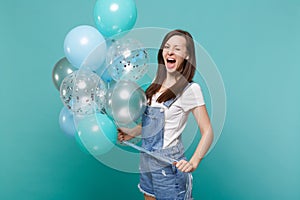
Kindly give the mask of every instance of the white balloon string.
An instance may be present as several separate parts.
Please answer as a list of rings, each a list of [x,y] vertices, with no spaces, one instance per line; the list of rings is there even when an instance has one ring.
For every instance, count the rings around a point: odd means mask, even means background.
[[[147,154],[161,161],[165,162],[169,164],[174,165],[174,163],[178,162],[177,160],[173,159],[163,156],[156,154],[158,153],[152,152],[151,152],[139,146],[127,141],[123,141],[122,143],[127,145],[139,151]],[[192,200],[192,182],[193,178],[191,173],[188,173],[188,178],[186,186],[186,191],[185,198],[183,199],[188,200]]]
[[[188,179],[186,185],[186,189],[187,189],[184,199],[187,200],[193,200],[192,195],[192,189],[193,185],[192,184],[193,178],[191,173],[188,173]]]
[[[158,155],[157,153],[153,152],[151,152],[143,148],[132,143],[127,141],[123,141],[122,143],[123,143],[134,148],[139,151],[147,154],[153,157],[154,157],[159,160],[167,163],[173,165],[175,161],[176,163],[177,161],[178,160],[168,158],[164,156]]]

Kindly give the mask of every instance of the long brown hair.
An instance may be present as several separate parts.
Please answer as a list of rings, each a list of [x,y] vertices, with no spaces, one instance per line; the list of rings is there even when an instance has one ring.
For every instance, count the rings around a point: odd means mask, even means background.
[[[157,102],[161,103],[166,101],[175,97],[182,92],[189,82],[192,82],[193,77],[195,73],[196,62],[194,42],[191,34],[186,31],[177,29],[170,32],[165,36],[163,40],[157,55],[158,63],[158,67],[155,79],[153,83],[147,88],[146,93],[147,98],[151,105],[151,100],[153,95],[160,90],[162,84],[166,77],[167,72],[166,68],[162,54],[165,44],[171,37],[176,35],[183,36],[186,40],[186,46],[189,57],[187,60],[185,57],[183,63],[178,67],[177,71],[180,75],[180,77],[175,84],[162,93],[157,100]]]

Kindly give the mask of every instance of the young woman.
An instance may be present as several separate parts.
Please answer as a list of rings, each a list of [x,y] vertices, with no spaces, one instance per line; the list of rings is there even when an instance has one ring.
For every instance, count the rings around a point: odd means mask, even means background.
[[[170,158],[179,161],[173,164],[167,164],[145,153],[141,153],[140,170],[140,182],[138,186],[140,191],[144,193],[145,200],[165,200],[184,199],[186,191],[187,177],[187,172],[192,172],[196,169],[208,150],[213,140],[213,132],[202,94],[200,86],[192,81],[196,68],[195,48],[192,36],[188,32],[181,30],[175,30],[168,33],[163,40],[158,55],[158,68],[155,79],[145,92],[148,100],[148,105],[142,117],[142,125],[131,129],[127,128],[118,128],[118,140],[122,141],[131,139],[136,136],[142,134],[142,147],[147,150],[161,156]],[[191,159],[187,160],[184,155],[184,149],[181,139],[181,135],[186,125],[187,120],[190,113],[194,115],[201,132],[202,137]]]

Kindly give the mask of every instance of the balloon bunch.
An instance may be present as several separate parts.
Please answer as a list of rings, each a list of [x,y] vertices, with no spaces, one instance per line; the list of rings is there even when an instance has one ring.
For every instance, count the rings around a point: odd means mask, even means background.
[[[60,96],[64,106],[61,111],[59,117],[59,123],[62,130],[67,134],[75,137],[77,142],[92,155],[100,155],[109,151],[116,143],[117,126],[129,126],[137,122],[140,118],[146,107],[146,97],[144,92],[136,82],[147,73],[148,65],[148,52],[144,49],[139,41],[132,39],[123,39],[122,36],[133,28],[136,20],[137,14],[136,8],[134,0],[98,0],[95,5],[94,10],[94,19],[96,27],[85,25],[81,25],[74,28],[66,35],[64,42],[64,50],[65,56],[56,63],[53,69],[52,74],[53,83],[60,92]]]

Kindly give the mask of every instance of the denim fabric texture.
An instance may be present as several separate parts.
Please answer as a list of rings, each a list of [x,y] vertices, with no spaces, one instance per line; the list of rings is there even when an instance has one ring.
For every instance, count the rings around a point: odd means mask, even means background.
[[[187,186],[188,175],[177,169],[174,165],[159,160],[152,156],[145,153],[141,153],[140,160],[140,182],[138,186],[141,192],[148,195],[156,198],[156,200],[184,200]],[[184,155],[184,148],[181,142],[174,146],[163,149],[164,131],[165,120],[164,109],[160,107],[155,107],[147,106],[142,118],[142,147],[145,149],[158,155],[176,160],[186,159]],[[164,102],[164,105],[168,108],[176,101],[178,97]]]
[[[153,196],[158,200],[184,200],[186,189],[187,180],[188,180],[187,174],[180,171],[173,165],[163,162],[145,153],[141,153],[140,166],[140,182],[139,187],[142,192],[151,196]],[[186,159],[184,156],[184,149],[181,143],[177,145],[166,149],[155,150],[155,153],[165,157],[169,157],[177,160]]]

